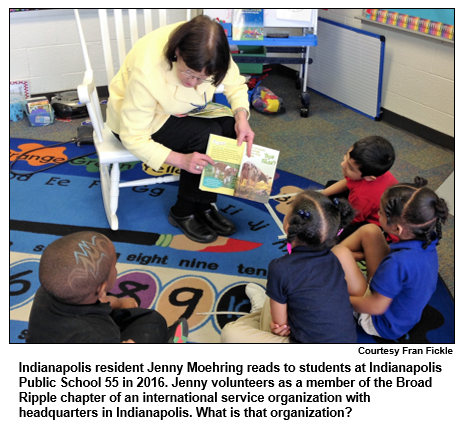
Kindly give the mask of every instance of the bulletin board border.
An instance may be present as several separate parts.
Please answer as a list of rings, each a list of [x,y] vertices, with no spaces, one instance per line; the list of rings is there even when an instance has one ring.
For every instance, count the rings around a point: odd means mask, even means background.
[[[377,24],[423,36],[427,36],[437,40],[444,41],[453,44],[455,35],[454,25],[451,25],[414,16],[391,11],[384,9],[363,9],[362,16],[357,18],[367,23]]]

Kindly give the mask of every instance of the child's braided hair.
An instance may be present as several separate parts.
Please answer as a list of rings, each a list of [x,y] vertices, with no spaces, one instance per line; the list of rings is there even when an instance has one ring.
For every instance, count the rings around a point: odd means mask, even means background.
[[[310,190],[305,190],[297,196],[291,206],[291,210],[287,218],[289,224],[287,238],[288,242],[292,242],[296,238],[310,247],[317,249],[329,248],[336,244],[338,233],[351,222],[355,215],[354,211],[347,200],[334,198],[333,201],[327,197],[318,192]]]
[[[441,230],[441,223],[447,219],[448,213],[448,208],[445,201],[437,196],[434,191],[427,187],[427,180],[420,177],[416,177],[413,183],[403,183],[395,185],[386,190],[382,198],[387,219],[388,224],[398,223],[407,226],[410,231],[415,235],[417,239],[425,241],[423,245],[424,250],[435,238],[441,239],[442,235]]]

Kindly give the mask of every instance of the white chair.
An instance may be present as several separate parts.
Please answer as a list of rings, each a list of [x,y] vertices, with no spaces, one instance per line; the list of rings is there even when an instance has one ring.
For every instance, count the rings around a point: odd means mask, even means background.
[[[119,164],[140,161],[133,154],[129,152],[113,134],[103,121],[99,98],[97,92],[94,73],[92,69],[82,28],[78,9],[74,9],[86,70],[84,76],[83,83],[77,87],[79,100],[86,105],[94,130],[94,141],[99,160],[100,170],[101,189],[105,211],[111,230],[117,230],[119,226],[116,213],[118,208],[119,194],[119,188],[140,186],[178,181],[179,175],[171,175],[126,182],[121,182]],[[108,85],[114,76],[114,69],[110,41],[107,13],[107,9],[98,9]],[[114,14],[120,67],[125,59],[126,53],[123,25],[122,9],[114,9]],[[130,33],[132,46],[138,39],[137,14],[137,9],[129,9]],[[151,9],[144,9],[145,35],[152,30]],[[166,9],[159,9],[160,25],[166,25]],[[187,19],[191,18],[188,10]]]

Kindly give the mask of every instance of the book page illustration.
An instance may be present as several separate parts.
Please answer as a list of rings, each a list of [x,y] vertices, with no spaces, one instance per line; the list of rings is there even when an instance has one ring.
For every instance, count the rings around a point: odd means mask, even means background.
[[[239,197],[258,202],[267,203],[269,199],[272,189],[279,153],[279,151],[256,145],[252,146],[252,154],[249,159],[245,154],[236,182],[234,196]]]
[[[209,164],[204,168],[200,185],[200,189],[233,196],[234,194],[235,184],[243,155],[246,145],[245,143],[239,147],[236,140],[212,134],[211,133],[206,154],[208,154],[215,162],[214,166]]]
[[[200,189],[207,191],[244,198],[258,202],[266,203],[270,197],[279,154],[278,151],[253,144],[251,157],[246,156],[246,142],[239,147],[236,140],[211,134],[208,145],[207,154],[215,161],[215,165],[208,165],[203,169],[200,185]]]

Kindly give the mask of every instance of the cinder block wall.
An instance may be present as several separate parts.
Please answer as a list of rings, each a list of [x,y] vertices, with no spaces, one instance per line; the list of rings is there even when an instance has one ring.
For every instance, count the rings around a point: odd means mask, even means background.
[[[382,100],[382,107],[390,111],[448,135],[454,136],[454,45],[422,36],[362,23],[354,16],[360,16],[363,9],[329,9],[329,11],[319,10],[319,16],[386,36],[386,52]],[[31,94],[54,92],[75,89],[82,81],[85,67],[72,8],[56,10],[10,13],[10,80],[28,80]],[[95,72],[97,85],[102,86],[107,85],[100,40],[98,17],[96,9],[82,9],[80,13],[92,65]],[[184,20],[186,16],[186,9],[168,9],[168,23]],[[153,27],[158,29],[159,23],[158,10],[153,8]],[[143,29],[143,20],[141,12],[139,18],[139,27]],[[118,57],[114,54],[115,68]],[[129,39],[129,29],[125,33]],[[126,45],[131,46],[128,40]]]
[[[74,90],[82,83],[85,67],[73,9],[54,9],[38,11],[18,12],[10,14],[10,81],[27,80],[31,94],[47,93],[68,90]],[[100,29],[97,9],[79,9],[83,29],[88,48],[91,65],[95,73],[97,86],[107,86],[107,81],[102,52]],[[167,24],[174,23],[186,19],[186,9],[167,9]],[[114,32],[113,15],[109,10],[108,19],[113,41],[112,45],[113,59],[116,71],[118,67],[118,58],[116,48],[116,37]],[[152,16],[153,29],[159,28],[159,20],[158,9],[152,9]],[[142,35],[144,30],[143,13],[139,10],[138,17],[139,34]],[[126,50],[131,46],[128,19],[125,26]],[[123,13],[127,19],[127,9],[123,9]]]

